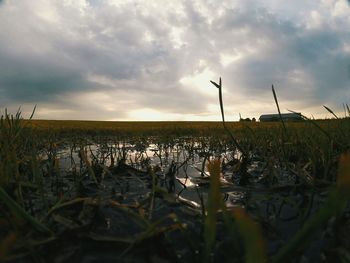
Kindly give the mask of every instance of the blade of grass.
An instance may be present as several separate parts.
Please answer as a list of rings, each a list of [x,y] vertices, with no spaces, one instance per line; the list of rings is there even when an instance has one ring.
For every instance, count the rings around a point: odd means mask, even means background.
[[[280,119],[283,126],[284,132],[286,135],[286,129],[284,121],[281,114],[279,105],[276,93],[273,84],[272,86],[272,91],[274,98],[277,108]]]
[[[245,249],[245,262],[248,263],[263,262],[267,262],[267,258],[264,239],[263,241],[261,232],[259,228],[253,220],[248,216],[243,208],[235,208],[232,212],[237,225],[241,236],[243,237]]]
[[[225,123],[224,110],[223,104],[222,93],[222,81],[220,76],[219,80],[219,84],[215,83],[215,82],[210,80],[211,83],[218,88],[219,92],[219,100],[221,112],[222,118],[223,123]]]
[[[327,132],[314,121],[314,120],[307,117],[301,114],[300,114],[303,119],[308,121],[314,125],[316,127],[330,140],[332,140],[332,138],[328,132]],[[297,113],[297,112],[291,110],[287,110],[290,112],[298,114]]]
[[[222,201],[220,189],[220,167],[221,163],[219,158],[211,161],[209,159],[207,167],[210,175],[210,186],[207,204],[207,214],[204,223],[204,237],[205,243],[204,247],[203,260],[209,263],[210,259],[210,255],[212,251],[213,245],[215,241],[216,231],[217,212],[222,207]]]
[[[35,105],[33,110],[31,114],[29,119],[31,120],[33,118],[37,105]]]
[[[223,126],[226,131],[233,142],[237,148],[242,154],[245,158],[246,157],[248,156],[244,149],[241,146],[226,125],[225,121],[224,110],[222,95],[222,83],[221,78],[220,76],[219,83],[218,85],[216,82],[210,80],[210,81],[219,91],[219,99],[220,107],[221,111],[222,119]]]
[[[82,148],[80,151],[80,155],[86,166],[88,171],[89,176],[92,178],[97,186],[99,185],[98,182],[98,181],[95,174],[93,169],[92,168],[90,161],[89,161],[85,152]]]
[[[148,219],[151,220],[152,218],[153,211],[154,207],[155,200],[156,184],[156,175],[153,167],[150,167],[149,172],[149,173],[152,178],[152,185],[151,194],[149,210],[149,214]]]
[[[30,215],[12,199],[2,187],[0,185],[0,200],[2,200],[7,207],[11,210],[13,214],[22,219],[26,221],[30,224],[38,231],[47,234],[52,234],[52,231],[33,217]]]
[[[329,196],[325,202],[315,214],[311,217],[288,243],[272,258],[272,263],[285,262],[298,252],[305,248],[326,224],[331,217],[343,211],[347,204],[350,197],[350,153],[341,155],[339,162],[338,175],[337,187],[330,192]]]
[[[142,228],[145,229],[149,227],[151,223],[150,222],[149,220],[142,215],[139,214],[135,212],[131,209],[125,206],[124,206],[113,200],[109,200],[109,203],[111,206],[112,204],[114,208],[124,213],[132,220],[136,223]]]
[[[339,119],[337,115],[328,107],[324,105],[322,106],[329,112],[337,119]]]
[[[53,207],[51,207],[46,216],[46,217],[53,213],[55,211],[61,208],[68,206],[73,205],[77,203],[86,202],[90,201],[91,203],[95,200],[93,198],[89,197],[79,197],[74,199],[66,202],[62,202],[62,200],[58,201]]]

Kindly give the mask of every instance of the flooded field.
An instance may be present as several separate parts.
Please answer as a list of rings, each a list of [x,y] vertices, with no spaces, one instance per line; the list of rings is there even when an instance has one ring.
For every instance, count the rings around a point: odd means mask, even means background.
[[[343,255],[338,248],[347,248],[338,229],[345,229],[348,222],[347,183],[339,183],[338,161],[347,148],[346,144],[340,144],[342,131],[333,128],[328,130],[332,140],[304,122],[297,129],[293,123],[286,134],[277,127],[245,128],[238,140],[245,154],[240,151],[230,137],[221,132],[221,136],[174,136],[164,135],[140,136],[92,135],[43,133],[39,130],[24,129],[8,146],[3,140],[2,151],[2,178],[0,210],[4,216],[0,221],[1,249],[4,262],[65,262],[75,260],[81,262],[202,262],[256,262],[258,256],[264,262],[268,257],[274,262],[286,262],[286,257],[295,262],[329,262],[334,255],[341,259]],[[17,167],[10,165],[15,159],[10,158],[16,158]],[[10,148],[19,143],[22,147]]]

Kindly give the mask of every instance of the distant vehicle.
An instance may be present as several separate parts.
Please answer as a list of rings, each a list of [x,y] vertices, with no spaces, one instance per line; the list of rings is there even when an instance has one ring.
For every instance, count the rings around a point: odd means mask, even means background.
[[[282,113],[281,116],[284,122],[285,121],[299,121],[303,120],[301,113]],[[276,121],[280,121],[280,117],[279,114],[264,114],[259,117],[260,122],[267,122]]]

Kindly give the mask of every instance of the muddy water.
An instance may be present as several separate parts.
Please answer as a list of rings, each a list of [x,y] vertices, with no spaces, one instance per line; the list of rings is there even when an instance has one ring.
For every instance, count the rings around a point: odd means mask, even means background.
[[[253,206],[259,206],[265,202],[267,207],[264,211],[259,211],[263,217],[270,219],[271,209],[276,213],[282,214],[281,218],[290,218],[290,215],[283,215],[290,205],[288,198],[292,198],[295,205],[290,209],[299,210],[298,206],[301,201],[299,199],[308,199],[308,196],[289,196],[293,189],[289,187],[283,190],[283,186],[290,186],[295,184],[296,177],[289,172],[277,167],[274,168],[276,179],[272,187],[263,183],[264,171],[266,164],[260,160],[254,160],[249,163],[248,168],[251,183],[250,187],[238,187],[239,175],[235,173],[233,167],[228,164],[231,160],[239,158],[239,153],[227,151],[223,152],[205,150],[201,149],[199,143],[192,143],[190,146],[182,143],[176,144],[171,147],[159,144],[151,144],[144,146],[141,150],[133,144],[122,142],[114,144],[92,144],[84,148],[84,150],[90,163],[94,161],[105,167],[110,167],[112,158],[115,167],[121,159],[125,159],[125,164],[142,172],[147,172],[147,167],[151,166],[155,168],[159,185],[165,188],[169,186],[169,174],[172,168],[174,172],[175,186],[173,190],[175,195],[191,202],[194,206],[201,207],[201,201],[205,204],[208,196],[209,183],[207,167],[203,163],[205,155],[220,157],[226,165],[224,167],[221,180],[221,186],[222,195],[227,207],[233,207],[238,206],[242,207]],[[58,152],[58,156],[60,163],[60,168],[62,172],[76,170],[81,171],[84,164],[79,155],[79,149],[73,149],[65,148]],[[129,188],[141,183],[137,178],[130,178],[128,184]],[[320,198],[318,195],[313,197],[316,201]],[[277,189],[277,193],[273,192],[272,188]],[[278,187],[282,187],[280,192]]]
[[[146,172],[148,166],[157,167],[156,174],[160,181],[163,181],[162,186],[166,186],[167,175],[172,167],[175,171],[175,185],[174,194],[190,202],[195,206],[200,207],[202,199],[205,203],[208,195],[209,184],[207,166],[203,165],[204,157],[202,156],[209,152],[198,150],[189,152],[183,145],[176,145],[172,147],[161,146],[154,144],[150,144],[140,151],[134,145],[123,142],[116,144],[104,145],[92,144],[83,148],[90,163],[95,160],[105,167],[111,167],[112,154],[115,166],[123,157],[126,164],[141,171]],[[229,189],[235,185],[232,180],[233,173],[228,169],[223,173],[221,177],[223,197],[228,207],[237,206],[241,206],[246,194],[245,191],[233,191]],[[83,163],[79,153],[80,149],[72,149],[68,147],[60,150],[57,154],[61,172],[64,173],[74,170],[82,170]],[[229,161],[227,156],[238,158],[240,153],[226,152],[224,153],[212,152],[209,154]],[[196,143],[192,146],[199,147]]]
[[[206,204],[209,188],[208,171],[203,163],[206,155],[215,156],[220,156],[225,163],[221,180],[221,187],[222,197],[228,207],[243,207],[247,209],[251,216],[261,224],[265,236],[268,241],[268,251],[270,255],[275,254],[282,245],[293,236],[305,221],[306,215],[314,213],[319,207],[323,200],[322,194],[299,190],[294,188],[296,176],[278,167],[274,167],[276,179],[272,185],[264,183],[264,173],[266,165],[262,160],[257,158],[248,165],[248,172],[250,176],[250,185],[246,187],[240,187],[238,183],[239,176],[230,162],[239,157],[238,153],[228,151],[222,152],[202,149],[197,145],[176,144],[171,147],[164,145],[151,144],[140,148],[130,143],[119,142],[115,144],[93,144],[81,148],[62,148],[57,154],[61,176],[60,183],[65,186],[65,192],[69,193],[73,198],[76,194],[71,174],[75,171],[80,177],[86,196],[99,196],[106,203],[101,211],[105,219],[103,223],[96,226],[96,232],[100,234],[112,234],[116,236],[128,236],[133,228],[129,225],[124,229],[119,225],[124,222],[118,217],[122,216],[107,205],[109,200],[116,200],[122,204],[131,205],[146,199],[151,190],[151,179],[146,167],[153,166],[157,180],[157,185],[166,189],[184,205],[193,209],[200,214],[202,206]],[[99,188],[87,177],[86,166],[81,157],[81,149],[85,153],[90,164],[97,163],[102,170],[99,180],[100,184]],[[319,261],[320,251],[328,244],[326,239],[319,239],[313,246],[311,250],[307,252],[310,260]],[[162,202],[158,200],[153,210],[153,217],[159,217],[171,212],[173,208],[166,207]],[[182,221],[190,225],[193,219],[188,213],[177,206],[176,213],[183,216]],[[171,188],[169,173],[174,175],[174,184]],[[101,167],[105,167],[108,172],[104,172]],[[126,165],[117,165],[122,162]],[[129,230],[124,234],[125,229]]]

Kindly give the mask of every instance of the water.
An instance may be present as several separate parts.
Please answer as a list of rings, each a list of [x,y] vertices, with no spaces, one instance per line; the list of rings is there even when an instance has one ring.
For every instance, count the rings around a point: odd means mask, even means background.
[[[61,148],[57,153],[56,157],[59,161],[59,168],[62,174],[74,171],[83,172],[86,165],[82,160],[80,151],[84,152],[90,164],[97,163],[107,169],[117,165],[122,160],[129,166],[141,171],[146,172],[149,166],[155,167],[157,177],[159,178],[161,186],[166,187],[169,173],[172,166],[175,171],[175,195],[192,203],[194,206],[201,207],[201,199],[206,202],[208,194],[209,184],[207,167],[203,162],[206,156],[219,157],[226,162],[230,162],[230,158],[239,158],[239,153],[235,151],[231,151],[227,150],[221,153],[217,150],[212,150],[208,147],[204,148],[200,142],[193,141],[189,142],[180,141],[172,145],[155,143],[142,144],[124,142],[110,143],[92,144],[81,147],[66,146]],[[228,170],[223,173],[221,177],[223,197],[228,207],[237,206],[242,206],[241,200],[244,199],[245,192],[230,191],[230,186],[234,186],[232,179],[232,173]],[[128,185],[138,184],[141,182],[134,178],[129,178]]]
[[[280,248],[283,243],[291,238],[301,226],[303,215],[308,213],[312,214],[318,209],[323,200],[319,194],[315,193],[311,202],[311,192],[294,189],[296,175],[282,167],[276,166],[270,166],[261,158],[254,158],[248,165],[247,170],[250,175],[250,184],[245,187],[239,186],[239,175],[235,167],[240,156],[235,150],[231,150],[226,147],[215,147],[195,141],[179,141],[172,144],[149,143],[115,142],[93,143],[78,148],[67,144],[56,152],[43,154],[42,158],[49,164],[49,156],[57,160],[59,173],[53,173],[51,177],[45,177],[47,187],[51,187],[51,195],[47,199],[53,203],[62,193],[69,199],[81,195],[99,199],[101,203],[99,210],[103,215],[104,221],[98,225],[97,232],[106,235],[111,233],[115,236],[127,237],[132,233],[139,233],[139,229],[131,227],[127,215],[117,211],[109,205],[114,202],[131,207],[136,206],[146,200],[147,208],[152,187],[152,179],[148,170],[152,166],[157,180],[157,185],[167,192],[173,190],[169,195],[165,194],[162,198],[156,198],[149,216],[155,218],[161,218],[172,212],[182,216],[181,221],[189,225],[195,222],[190,211],[201,215],[203,205],[207,203],[209,188],[208,171],[204,161],[208,158],[220,157],[224,163],[221,178],[221,192],[227,208],[244,207],[248,212],[262,227],[268,241],[268,254],[274,254]],[[95,168],[99,182],[98,187],[88,175],[86,161],[82,159],[82,154],[86,155],[87,162]],[[172,189],[170,182],[172,174],[175,183]],[[38,198],[35,207],[43,206]],[[192,210],[183,210],[179,203],[183,206]],[[123,162],[127,165],[117,165]],[[315,256],[317,262],[316,253],[309,257]],[[79,180],[79,187],[75,182]]]

